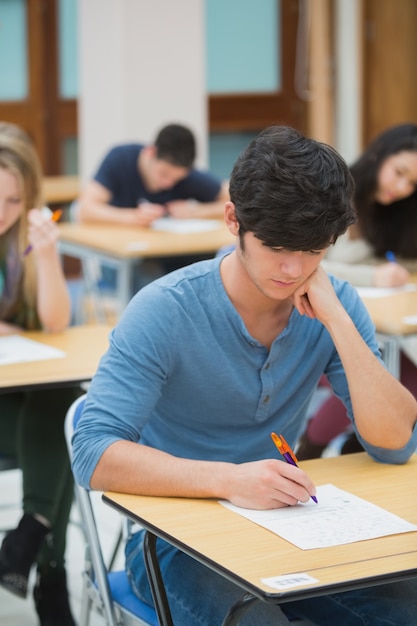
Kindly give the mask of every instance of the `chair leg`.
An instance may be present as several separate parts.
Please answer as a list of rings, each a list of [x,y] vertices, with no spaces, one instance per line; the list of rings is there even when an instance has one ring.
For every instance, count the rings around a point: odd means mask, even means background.
[[[85,586],[83,588],[81,602],[80,621],[79,626],[89,626],[92,606],[92,600],[89,595],[88,591]]]
[[[110,572],[113,568],[113,566],[123,539],[123,528],[121,528],[119,533],[109,561],[108,568]]]

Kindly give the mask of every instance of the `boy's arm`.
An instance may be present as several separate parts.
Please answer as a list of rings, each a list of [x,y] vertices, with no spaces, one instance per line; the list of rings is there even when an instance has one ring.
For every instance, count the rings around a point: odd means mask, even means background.
[[[317,270],[295,294],[294,303],[300,313],[319,319],[330,333],[344,368],[348,382],[356,426],[361,437],[372,446],[394,450],[402,449],[409,443],[416,423],[417,415],[417,402],[413,396],[378,360],[362,337],[348,313],[339,300],[328,277],[320,266]]]
[[[78,204],[78,216],[81,221],[88,222],[112,223],[122,225],[143,226],[147,226],[153,221],[163,216],[165,212],[165,208],[158,204],[145,203],[137,207],[127,208],[117,207],[111,204],[112,194],[108,189],[93,179],[92,181],[88,182],[79,199]]]

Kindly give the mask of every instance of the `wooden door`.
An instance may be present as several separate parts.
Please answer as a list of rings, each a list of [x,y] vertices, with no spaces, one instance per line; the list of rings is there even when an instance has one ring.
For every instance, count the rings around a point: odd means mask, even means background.
[[[416,70],[417,48],[417,0],[364,0],[364,97],[363,106],[364,134],[363,141],[365,145],[380,132],[392,125],[403,122],[417,122],[417,83]]]
[[[17,124],[27,131],[34,141],[42,163],[45,174],[51,175],[64,173],[63,145],[66,139],[76,137],[77,131],[77,107],[76,100],[63,98],[59,93],[58,30],[58,0],[16,0],[22,10],[23,28],[27,38],[22,42],[27,72],[27,82],[24,95],[18,99],[0,99],[0,119]],[[13,71],[13,60],[1,59],[2,71]],[[6,2],[0,9],[0,22],[2,12],[6,7]],[[8,16],[4,12],[4,20]]]

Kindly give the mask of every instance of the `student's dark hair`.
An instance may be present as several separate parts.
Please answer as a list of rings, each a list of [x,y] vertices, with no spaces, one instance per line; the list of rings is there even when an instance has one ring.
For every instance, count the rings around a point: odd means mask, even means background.
[[[155,141],[156,151],[157,158],[168,162],[173,165],[188,168],[192,168],[196,155],[196,143],[193,133],[187,128],[178,124],[170,124],[161,129],[158,134]]]
[[[284,248],[295,251],[320,250],[335,242],[355,220],[355,212],[352,204],[353,180],[347,165],[340,155],[330,146],[306,137],[296,130],[285,126],[272,126],[263,130],[249,145],[237,159],[230,178],[230,197],[235,206],[240,238],[246,232],[251,232],[267,246]]]
[[[358,216],[358,223],[362,236],[373,246],[376,256],[383,257],[389,249],[399,256],[407,258],[417,258],[417,190],[406,198],[387,205],[382,205],[374,200],[377,184],[378,173],[384,161],[389,157],[404,151],[417,152],[417,124],[405,123],[391,127],[380,134],[371,142],[362,154],[350,168],[355,181],[355,190],[354,201]]]

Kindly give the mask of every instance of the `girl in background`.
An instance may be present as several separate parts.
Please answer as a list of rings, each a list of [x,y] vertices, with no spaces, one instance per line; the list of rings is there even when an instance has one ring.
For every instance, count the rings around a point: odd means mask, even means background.
[[[327,271],[358,286],[395,287],[405,285],[409,280],[411,272],[417,272],[417,124],[406,123],[391,127],[377,137],[350,168],[356,185],[354,198],[358,221],[330,247],[322,264]],[[299,443],[296,456],[301,460],[320,456],[331,440],[344,431],[349,424],[344,406],[338,398],[332,395],[322,405],[309,421],[306,430]],[[407,355],[402,352],[401,361],[401,381],[417,398],[417,368]],[[352,452],[361,449],[353,434],[343,447],[341,452]],[[397,261],[386,261],[387,256]]]
[[[37,573],[34,591],[35,606],[42,626],[76,626],[69,607],[64,561],[66,534],[73,494],[73,481],[64,436],[64,420],[67,409],[81,392],[79,388],[64,388],[56,390],[16,391],[0,395],[0,452],[4,455],[17,457],[23,480],[23,515],[17,527],[6,535],[0,549],[0,585],[22,598],[27,596],[29,574],[33,564],[37,562]],[[40,163],[29,138],[19,127],[0,121],[0,335],[16,333],[23,329],[42,329],[48,332],[62,332],[70,323],[70,300],[56,244],[58,236],[57,226],[42,211],[42,177]],[[29,244],[33,247],[29,254],[23,254]]]

